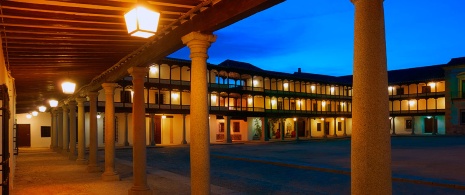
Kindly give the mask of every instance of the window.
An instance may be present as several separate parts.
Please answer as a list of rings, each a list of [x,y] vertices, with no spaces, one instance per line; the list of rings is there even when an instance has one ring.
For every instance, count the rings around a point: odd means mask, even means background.
[[[224,132],[224,123],[219,123],[219,132]]]
[[[338,122],[337,127],[338,125],[338,131],[342,131],[342,122]]]
[[[165,104],[164,100],[165,94],[157,93],[155,93],[155,104]]]
[[[411,119],[407,119],[406,121],[405,119],[405,128],[408,129],[412,129],[412,120]]]
[[[120,95],[121,97],[121,102],[124,103],[131,103],[131,91],[121,91]]]
[[[404,93],[404,88],[397,88],[396,90],[396,94],[399,95],[403,95]]]
[[[283,110],[283,102],[282,101],[278,101],[277,106],[278,111],[279,110]]]
[[[465,125],[465,109],[461,109],[463,110],[460,110],[460,119],[461,117],[460,122],[462,125]]]
[[[233,125],[233,132],[240,132],[240,122],[234,122]]]
[[[321,131],[321,123],[317,123],[317,131]]]
[[[51,137],[51,127],[49,126],[41,126],[41,137]]]
[[[431,87],[429,86],[422,86],[422,93],[431,93]]]

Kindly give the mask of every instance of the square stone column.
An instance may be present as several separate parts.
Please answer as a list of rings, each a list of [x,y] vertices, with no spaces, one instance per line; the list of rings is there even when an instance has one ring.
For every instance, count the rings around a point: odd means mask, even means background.
[[[207,50],[210,46],[210,44],[216,40],[216,36],[212,35],[202,34],[198,32],[192,32],[182,37],[182,42],[190,48],[191,68],[191,102],[196,102],[190,106],[191,128],[190,135],[191,177],[191,194],[199,194],[203,195],[210,194],[210,158],[209,127],[208,123],[209,119],[208,103],[207,74],[207,67],[206,60],[208,59]]]
[[[69,120],[70,131],[69,152],[69,159],[71,160],[75,160],[77,159],[76,152],[76,105],[77,105],[75,101],[71,101],[68,103],[69,107]]]
[[[127,70],[132,77],[133,87],[133,100],[132,111],[133,139],[133,186],[129,190],[129,194],[131,195],[135,194],[139,195],[146,194],[148,195],[154,193],[147,184],[146,165],[146,119],[145,115],[144,94],[144,77],[147,75],[148,69],[147,67],[133,67]],[[153,122],[153,114],[152,117],[151,122]]]
[[[87,96],[89,97],[89,103],[90,107],[89,114],[89,146],[89,161],[87,169],[88,172],[98,172],[100,171],[100,167],[98,165],[97,151],[98,149],[98,142],[97,121],[97,102],[98,92],[88,92]]]
[[[120,180],[119,174],[115,169],[115,128],[114,119],[115,115],[114,102],[114,91],[118,84],[116,83],[103,83],[102,86],[105,92],[105,165],[105,169],[102,175],[102,179],[105,181],[116,181]]]
[[[57,126],[57,112],[56,108],[52,108],[51,111],[51,144],[50,148],[54,150],[55,150],[58,144],[57,131],[58,127]]]
[[[353,129],[351,143],[351,194],[372,194],[385,195],[392,194],[390,129],[388,120],[389,114],[388,84],[384,20],[384,15],[383,0],[352,0],[355,7],[354,54],[352,112]]]
[[[76,100],[78,104],[78,154],[77,161],[76,159],[77,164],[83,165],[87,164],[87,160],[85,158],[85,118],[84,103],[87,99],[83,97],[76,98]]]

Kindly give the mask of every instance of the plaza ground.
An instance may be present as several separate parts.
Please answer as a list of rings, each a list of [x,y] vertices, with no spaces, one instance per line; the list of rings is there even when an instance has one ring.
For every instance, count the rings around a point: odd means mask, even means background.
[[[213,194],[350,194],[350,139],[344,138],[333,139],[329,138],[306,140],[297,142],[292,140],[272,142],[251,142],[228,144],[214,144],[210,147],[211,155],[211,189]],[[392,148],[392,162],[393,194],[465,194],[465,168],[463,164],[465,153],[465,137],[431,136],[421,137],[393,137],[391,142]],[[86,173],[86,165],[78,165],[64,156],[47,149],[32,149],[22,148],[17,158],[17,165],[14,188],[12,194],[125,194],[132,185],[132,150],[128,148],[121,148],[116,150],[116,170],[120,173],[121,181],[113,182],[105,182],[101,180],[101,173]],[[148,182],[156,194],[190,194],[189,146],[158,146],[147,150]],[[103,169],[103,151],[99,151],[100,165]]]

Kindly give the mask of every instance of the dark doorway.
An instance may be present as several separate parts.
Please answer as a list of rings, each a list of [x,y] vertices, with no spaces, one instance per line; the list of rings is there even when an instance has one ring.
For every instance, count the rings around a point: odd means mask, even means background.
[[[435,128],[436,130],[437,128],[437,119],[429,118],[425,118],[424,121],[424,126],[425,128],[424,133],[433,133]]]
[[[20,147],[30,147],[31,145],[30,128],[30,124],[17,124],[17,146]]]
[[[154,138],[156,144],[161,144],[161,116],[159,116],[155,115],[154,118],[155,127]]]
[[[324,127],[325,135],[329,135],[330,123],[331,122],[325,122]]]
[[[303,120],[301,121],[297,121],[298,135],[299,137],[304,136],[305,136],[305,121]]]

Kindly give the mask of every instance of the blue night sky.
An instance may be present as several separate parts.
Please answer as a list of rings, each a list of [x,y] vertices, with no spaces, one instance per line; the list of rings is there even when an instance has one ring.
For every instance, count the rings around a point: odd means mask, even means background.
[[[352,74],[353,54],[353,39],[354,7],[350,0],[288,0],[282,3],[254,15],[216,32],[217,40],[209,49],[209,63],[218,64],[227,59],[250,63],[263,69],[267,70],[291,73],[296,72],[299,66],[305,72],[338,76]],[[390,70],[432,65],[447,63],[452,57],[465,57],[465,0],[385,0],[384,4],[385,14],[386,42],[388,62],[388,69]],[[189,59],[189,50],[184,48],[169,56],[177,58]]]

